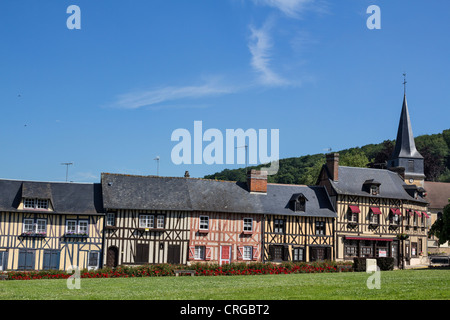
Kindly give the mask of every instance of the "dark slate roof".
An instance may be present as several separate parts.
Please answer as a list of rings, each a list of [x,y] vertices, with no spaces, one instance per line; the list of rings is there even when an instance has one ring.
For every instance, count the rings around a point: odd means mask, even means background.
[[[148,176],[134,176],[117,174],[103,173],[102,179],[104,206],[109,209],[171,210],[235,213],[295,215],[336,217],[335,213],[324,188],[293,185],[268,184],[267,194],[249,193],[245,183],[191,178],[183,178]],[[295,213],[289,207],[289,202],[293,194],[303,193],[308,200],[305,213]]]
[[[153,176],[140,176],[102,173],[101,178],[104,208],[112,209],[173,210],[191,210],[192,207],[189,194],[186,183],[186,179],[182,178],[157,177]]]
[[[408,194],[405,189],[407,185],[399,175],[393,171],[382,169],[362,168],[354,167],[338,166],[338,181],[330,180],[332,186],[338,194],[354,195],[372,197],[398,199],[427,203],[427,201],[420,199],[415,199]],[[367,191],[363,187],[366,181],[373,179],[380,183],[379,194],[377,195],[372,195]]]
[[[77,183],[45,182],[10,180],[0,180],[0,211],[13,211],[27,212],[27,210],[17,210],[19,204],[22,198],[29,198],[50,199],[54,211],[48,213],[59,214],[75,214],[92,215],[103,214],[101,184]]]
[[[289,185],[275,184],[268,184],[267,193],[267,197],[259,196],[264,209],[265,213],[272,214],[306,216],[331,217],[337,217],[325,188],[320,186]],[[295,212],[290,209],[289,204],[293,194],[299,194],[299,193],[303,194],[308,201],[306,203],[306,208],[305,212]]]
[[[391,159],[402,158],[423,158],[423,156],[417,151],[412,130],[406,99],[406,95],[404,95],[403,103],[399,125],[397,135],[395,148],[391,157]]]

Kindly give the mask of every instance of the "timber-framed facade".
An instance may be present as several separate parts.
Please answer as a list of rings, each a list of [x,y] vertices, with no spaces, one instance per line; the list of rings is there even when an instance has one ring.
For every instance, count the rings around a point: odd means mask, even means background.
[[[0,180],[1,199],[0,220],[0,270],[43,270],[58,269],[65,270],[74,265],[80,269],[97,269],[101,264],[103,228],[103,216],[101,201],[101,192],[99,184],[90,184],[56,183],[4,180]]]
[[[169,263],[176,264],[187,264],[189,237],[189,219],[190,203],[184,180],[176,178],[168,178],[135,176],[103,173],[102,177],[103,199],[106,212],[104,240],[104,266],[109,267],[115,267],[119,265],[135,265]]]
[[[334,222],[336,215],[326,192],[325,188],[293,185],[286,185],[268,184],[267,189],[268,196],[265,200],[264,231],[264,261],[280,262],[284,261],[307,262],[321,260],[334,260],[333,250],[334,244]]]

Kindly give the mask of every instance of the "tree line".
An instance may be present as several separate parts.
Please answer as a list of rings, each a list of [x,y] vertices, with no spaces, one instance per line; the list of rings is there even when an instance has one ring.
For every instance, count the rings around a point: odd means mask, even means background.
[[[446,129],[441,133],[429,135],[422,135],[415,138],[416,147],[424,158],[424,169],[427,182],[428,181],[450,182],[450,129]],[[276,175],[268,176],[268,182],[272,183],[289,184],[315,185],[321,168],[327,159],[324,153],[283,159],[279,160],[279,170]],[[375,168],[386,168],[386,164],[394,149],[395,145],[395,140],[386,140],[381,143],[362,146],[338,151],[340,155],[339,163],[343,166]],[[237,169],[228,169],[203,177],[206,179],[214,179],[221,180],[245,182],[247,178],[246,172],[251,169],[259,169],[267,164],[261,164],[261,165]]]

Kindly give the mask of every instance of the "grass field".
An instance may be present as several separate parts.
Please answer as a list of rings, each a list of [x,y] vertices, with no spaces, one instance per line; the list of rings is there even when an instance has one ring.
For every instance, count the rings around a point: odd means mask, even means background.
[[[158,277],[136,278],[95,279],[81,279],[81,289],[67,289],[67,280],[24,280],[0,281],[0,300],[7,300],[154,300],[305,300],[337,300],[450,300],[450,270],[438,270],[424,269],[422,270],[405,270],[381,272],[381,289],[368,289],[366,283],[370,275],[364,272],[354,273],[328,273],[276,275],[185,277]]]

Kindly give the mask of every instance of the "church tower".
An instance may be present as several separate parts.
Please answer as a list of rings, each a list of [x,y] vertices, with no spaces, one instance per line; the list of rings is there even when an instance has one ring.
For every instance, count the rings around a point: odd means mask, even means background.
[[[424,171],[424,157],[417,151],[412,130],[406,97],[406,89],[405,91],[402,108],[396,141],[396,142],[394,151],[387,163],[388,169],[399,172],[404,177],[405,183],[418,186],[419,187],[423,187],[425,178]]]

